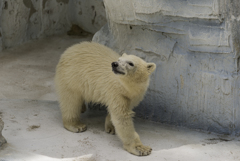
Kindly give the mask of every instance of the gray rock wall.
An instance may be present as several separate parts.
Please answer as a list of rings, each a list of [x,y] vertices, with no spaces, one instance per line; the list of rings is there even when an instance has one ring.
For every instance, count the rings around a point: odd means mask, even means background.
[[[81,27],[85,30],[89,32],[94,33],[97,31],[106,23],[105,12],[102,0],[87,0],[89,1],[81,0],[0,0],[0,50],[6,48],[11,47],[31,39],[35,39],[41,37],[48,36],[65,33],[71,28],[72,24],[76,24]]]
[[[108,46],[121,53],[125,52],[139,56],[150,62],[154,62],[158,65],[156,71],[152,76],[151,84],[144,100],[136,109],[137,116],[154,121],[166,123],[181,126],[227,134],[240,134],[240,80],[239,73],[240,35],[240,4],[239,0],[167,0],[124,0],[120,1],[116,0],[104,0],[108,24],[95,34],[93,40]]]
[[[4,123],[0,117],[0,147],[7,142],[6,140],[2,135],[2,131],[4,127]]]

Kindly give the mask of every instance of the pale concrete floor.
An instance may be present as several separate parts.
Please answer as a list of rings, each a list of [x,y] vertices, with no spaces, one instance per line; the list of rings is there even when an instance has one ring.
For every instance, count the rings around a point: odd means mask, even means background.
[[[92,37],[82,38],[63,36],[57,36],[43,39],[31,42],[0,53],[0,115],[5,123],[3,134],[9,143],[0,149],[0,161],[9,161],[22,160],[29,161],[62,160],[81,160],[102,161],[106,160],[117,161],[139,161],[143,160],[154,161],[205,161],[210,160],[215,161],[225,161],[240,160],[240,138],[231,136],[223,136],[215,134],[209,134],[188,129],[153,123],[139,119],[135,119],[135,126],[144,144],[151,146],[153,149],[151,156],[141,157],[134,156],[123,150],[122,145],[116,135],[111,135],[104,132],[104,119],[106,115],[106,111],[90,110],[83,114],[83,120],[88,126],[88,131],[81,133],[72,133],[64,129],[61,122],[61,117],[54,89],[53,79],[56,65],[62,52],[70,45],[85,40],[91,40]]]

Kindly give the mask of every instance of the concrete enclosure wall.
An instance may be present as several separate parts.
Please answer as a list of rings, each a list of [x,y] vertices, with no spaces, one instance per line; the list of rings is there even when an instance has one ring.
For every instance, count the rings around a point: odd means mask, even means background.
[[[1,0],[0,3],[0,51],[5,48],[11,47],[19,44],[28,40],[35,39],[41,37],[65,33],[69,30],[73,24],[79,25],[82,29],[91,33],[94,33],[100,29],[106,22],[104,6],[102,0],[37,0]]]
[[[157,66],[156,72],[152,76],[149,89],[144,100],[136,110],[137,116],[154,121],[166,123],[181,126],[227,134],[240,134],[240,79],[239,75],[240,27],[240,0],[234,0],[147,0],[104,0],[108,23],[98,32],[94,36],[93,40],[108,46],[121,53],[125,52],[137,55],[150,62],[155,62]]]
[[[148,91],[144,100],[136,109],[137,116],[154,121],[227,134],[240,134],[240,76],[239,78],[240,58],[240,0],[120,0],[104,0],[104,5],[102,0],[0,0],[0,50],[18,45],[23,42],[41,37],[65,33],[75,24],[79,26],[83,29],[91,33],[98,31],[94,36],[93,41],[101,43],[112,48],[120,53],[126,52],[130,54],[135,54],[150,62],[155,62],[157,66],[156,72],[152,76],[152,80]],[[108,24],[102,27],[107,21]]]

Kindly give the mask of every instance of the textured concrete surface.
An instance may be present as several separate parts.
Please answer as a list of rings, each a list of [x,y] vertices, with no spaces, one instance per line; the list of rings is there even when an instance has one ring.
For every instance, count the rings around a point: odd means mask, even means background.
[[[225,134],[231,134],[240,135],[240,79],[239,74],[240,34],[239,30],[240,24],[239,0],[204,0],[200,1],[194,0],[175,0],[171,1],[165,0],[151,0],[147,1],[141,0],[104,0],[106,12],[108,20],[108,24],[95,34],[93,40],[106,45],[121,53],[125,52],[137,55],[148,61],[154,61],[157,65],[156,73],[152,75],[152,82],[148,91],[146,98],[136,111],[138,116],[153,121],[182,126]]]
[[[178,160],[183,161],[200,161],[204,160],[213,161],[236,161],[240,160],[240,155],[239,151],[240,145],[240,138],[196,131],[162,124],[149,122],[141,119],[135,118],[135,124],[136,130],[139,134],[143,143],[152,147],[153,151],[150,156],[142,157],[134,156],[123,150],[121,142],[116,135],[111,135],[104,132],[104,122],[107,111],[101,110],[88,110],[82,116],[82,121],[86,123],[88,127],[88,131],[81,133],[72,133],[64,129],[61,121],[61,115],[54,90],[53,79],[56,65],[60,56],[64,50],[72,44],[85,40],[91,40],[91,37],[84,38],[64,36],[43,39],[25,44],[0,53],[0,107],[1,117],[5,123],[3,134],[8,142],[0,150],[0,160],[7,161],[17,161],[21,160],[30,161],[50,161],[54,160],[75,161],[143,161],[147,160],[156,161],[174,161]]]
[[[4,127],[4,123],[0,117],[0,147],[4,144],[6,143],[6,139],[2,136],[2,130]],[[1,112],[0,114],[1,115]],[[1,116],[1,117],[2,117],[3,116]]]
[[[81,0],[0,0],[0,50],[3,49],[15,46],[29,40],[58,34],[66,33],[71,27],[74,24],[79,26],[85,30],[91,33],[95,33],[97,31],[106,23],[105,12],[102,0],[87,0],[89,1]]]

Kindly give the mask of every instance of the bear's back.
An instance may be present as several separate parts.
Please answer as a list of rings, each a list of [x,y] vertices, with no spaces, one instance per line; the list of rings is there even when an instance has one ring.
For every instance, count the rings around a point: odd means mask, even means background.
[[[84,43],[76,44],[70,47],[62,54],[60,62],[61,61],[68,61],[65,63],[80,63],[80,62],[84,64],[95,62],[95,66],[96,65],[101,62],[101,66],[104,64],[111,67],[111,63],[114,61],[118,61],[117,60],[120,56],[115,52],[109,48],[106,47],[100,44],[92,42],[82,42]],[[110,66],[109,64],[110,62]]]

